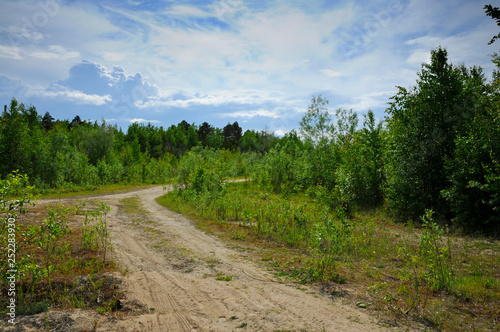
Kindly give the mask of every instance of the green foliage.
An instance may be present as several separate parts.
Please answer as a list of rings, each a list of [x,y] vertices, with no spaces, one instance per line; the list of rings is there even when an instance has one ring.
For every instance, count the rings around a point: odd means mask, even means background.
[[[263,188],[284,197],[303,192],[325,205],[331,212],[341,207],[350,215],[360,208],[371,208],[383,205],[401,220],[417,220],[428,209],[435,211],[441,220],[451,221],[464,230],[498,232],[500,217],[500,138],[499,114],[500,104],[500,73],[494,70],[492,83],[487,84],[481,68],[451,65],[445,48],[431,51],[431,62],[422,66],[415,86],[409,89],[400,87],[398,93],[392,97],[386,122],[378,121],[370,109],[364,116],[362,127],[358,123],[358,112],[337,108],[334,118],[328,110],[329,101],[320,95],[314,96],[299,124],[300,136],[293,130],[280,139],[266,130],[260,131],[248,130],[243,134],[238,122],[229,123],[223,128],[216,128],[205,122],[198,126],[184,121],[166,128],[136,123],[129,126],[125,133],[115,126],[82,121],[78,115],[72,120],[54,120],[47,112],[42,119],[33,106],[27,107],[13,99],[8,110],[0,117],[0,178],[4,178],[17,169],[27,174],[40,191],[54,189],[65,190],[90,189],[100,185],[124,183],[157,183],[176,182],[180,193],[195,200],[203,199],[203,204],[210,205],[212,197],[225,196],[224,178],[231,176],[249,176]],[[486,5],[487,15],[496,18],[498,10]],[[493,54],[493,63],[500,67],[500,56]]]
[[[102,262],[106,262],[106,257],[107,249],[111,247],[109,239],[109,230],[107,224],[107,213],[112,209],[101,201],[95,210],[85,212],[85,219],[82,228],[82,247],[89,250],[102,250]]]
[[[431,52],[431,63],[423,65],[417,85],[409,91],[401,87],[390,103],[388,125],[389,130],[388,169],[390,175],[387,190],[389,205],[402,219],[416,218],[424,213],[426,208],[431,208],[446,216],[450,210],[440,192],[448,187],[448,174],[445,167],[445,161],[453,156],[455,138],[465,131],[465,125],[474,117],[476,89],[481,89],[482,74],[474,69],[469,71],[463,67],[455,67],[449,64],[446,50],[440,48]]]
[[[223,150],[215,150],[208,148],[204,149],[200,147],[188,152],[180,161],[177,170],[177,176],[175,179],[176,188],[185,195],[203,196],[208,200],[225,194],[225,186],[224,182],[228,172],[228,164]]]
[[[454,275],[451,266],[451,244],[445,242],[443,238],[444,230],[437,225],[433,219],[433,211],[428,209],[422,219],[424,229],[421,236],[420,243],[421,257],[426,268],[426,271],[424,277],[431,290],[450,290]]]
[[[350,210],[352,206],[359,205],[377,206],[383,202],[383,187],[385,183],[385,172],[384,153],[385,147],[384,130],[381,123],[376,123],[373,112],[369,111],[365,117],[364,128],[357,129],[358,120],[356,112],[339,109],[336,113],[337,127],[333,124],[326,108],[328,101],[320,97],[313,97],[312,104],[301,122],[301,131],[305,138],[305,142],[301,141],[294,132],[282,138],[278,144],[265,155],[255,167],[252,178],[263,188],[268,188],[277,193],[285,195],[305,190],[313,197],[317,197],[335,210],[339,205]]]
[[[306,138],[315,144],[319,144],[321,141],[330,140],[335,130],[331,123],[331,118],[327,110],[328,100],[323,98],[320,96],[313,96],[310,104],[306,113],[303,117],[299,124],[301,133]]]
[[[373,113],[370,109],[365,116],[364,127],[357,131],[354,131],[356,121],[351,117],[352,124],[349,129],[339,130],[339,133],[346,133],[339,135],[339,142],[340,146],[339,150],[340,162],[335,172],[336,182],[336,193],[338,200],[344,204],[350,205],[367,206],[379,206],[383,201],[383,188],[385,184],[385,165],[384,158],[385,144],[383,127],[381,122],[377,123]],[[339,125],[339,129],[346,126]],[[349,116],[343,115],[349,119]]]
[[[35,143],[30,137],[30,130],[26,116],[26,109],[23,104],[19,105],[16,99],[12,99],[9,110],[3,112],[0,123],[0,145],[1,149],[0,158],[0,173],[4,176],[15,170],[19,170],[24,173],[32,170],[33,150]],[[35,130],[39,128],[35,127]]]
[[[252,179],[264,188],[268,188],[277,193],[288,193],[293,192],[298,179],[297,178],[300,165],[300,161],[294,158],[294,155],[280,149],[273,148],[264,156],[256,167]]]
[[[500,153],[500,119],[498,111],[500,104],[498,85],[494,83],[483,88],[489,90],[491,98],[478,97],[478,108],[474,117],[467,127],[467,131],[455,139],[454,155],[447,159],[446,166],[449,173],[449,187],[441,193],[449,204],[453,213],[455,223],[464,229],[472,231],[479,230],[497,231],[500,224],[499,197],[500,181],[499,177],[500,171],[499,159]]]
[[[184,121],[166,128],[134,123],[128,127],[126,133],[116,127],[105,123],[82,121],[78,115],[72,120],[54,120],[47,112],[42,119],[33,106],[27,107],[12,99],[10,107],[0,118],[0,178],[4,178],[12,171],[18,169],[29,175],[32,182],[41,191],[57,188],[67,190],[87,189],[102,185],[124,183],[165,183],[174,177],[178,162],[184,154],[200,145],[217,150],[226,148],[233,151],[240,149],[245,153],[259,152],[265,154],[278,140],[274,135],[266,132],[247,131],[245,139],[242,138],[242,130],[236,121],[223,129],[213,127],[206,122],[199,127]],[[230,172],[249,175],[249,166],[230,165]]]
[[[322,222],[315,223],[313,227],[312,234],[311,248],[324,254],[329,255],[337,259],[341,258],[342,259],[347,260],[349,248],[351,247],[351,232],[354,225],[348,222],[344,212],[340,207],[339,212],[340,225],[330,218],[325,216],[322,220]]]
[[[484,6],[485,12],[486,14],[496,21],[497,25],[499,25],[500,27],[500,10],[498,7],[494,7],[491,5],[486,5]],[[500,32],[499,34],[492,37],[488,44],[490,45],[494,43],[496,39],[500,38]]]
[[[39,249],[43,250],[45,254],[44,267],[42,273],[46,278],[48,284],[51,280],[51,274],[56,268],[57,256],[65,256],[69,249],[69,244],[61,246],[59,240],[70,232],[69,226],[66,217],[70,209],[64,208],[55,209],[49,208],[48,211],[47,217],[39,227],[30,227],[29,231],[33,241],[35,242]]]
[[[237,147],[238,143],[242,136],[242,130],[237,121],[232,124],[228,124],[223,128],[222,135],[223,133],[225,147],[230,150],[234,150]]]
[[[53,305],[59,305],[75,296],[82,297],[67,284],[67,280],[73,280],[75,272],[80,274],[85,271],[98,272],[110,262],[105,262],[105,252],[102,263],[88,257],[83,259],[74,257],[75,253],[81,253],[81,249],[76,250],[71,241],[73,234],[67,216],[76,209],[60,207],[56,208],[47,207],[47,213],[42,222],[27,223],[21,215],[26,213],[26,206],[35,206],[32,191],[33,187],[27,186],[28,180],[27,176],[13,173],[4,180],[0,180],[0,241],[4,249],[8,247],[12,250],[4,250],[2,259],[0,259],[0,281],[7,290],[8,278],[15,271],[16,282],[15,297],[19,314],[31,314],[46,311]],[[108,233],[105,220],[99,219],[96,229],[96,236],[101,243],[108,241],[107,237]],[[101,216],[110,209],[102,203],[96,211],[88,212],[94,216]],[[101,293],[105,285],[101,285],[95,289],[95,293]],[[3,292],[2,301],[6,300],[7,292]]]
[[[232,276],[227,276],[221,273],[218,273],[216,279],[216,280],[221,281],[226,281],[228,282],[232,280]]]

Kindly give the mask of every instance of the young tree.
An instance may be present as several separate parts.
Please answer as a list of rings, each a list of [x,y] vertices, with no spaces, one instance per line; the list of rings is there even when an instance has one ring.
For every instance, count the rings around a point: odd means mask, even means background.
[[[259,134],[252,130],[246,130],[239,142],[239,147],[241,152],[258,151],[260,143],[260,141],[258,135]]]
[[[424,64],[417,81],[417,85],[410,90],[400,87],[398,93],[393,97],[388,110],[389,115],[388,124],[390,141],[389,154],[389,180],[387,194],[390,206],[402,219],[418,219],[426,209],[433,209],[446,216],[449,211],[449,207],[440,192],[448,187],[448,179],[444,161],[453,156],[455,138],[464,131],[464,125],[472,119],[475,107],[467,88],[472,74],[463,67],[455,67],[449,63],[446,49],[439,48],[431,52],[431,64]]]
[[[476,107],[474,118],[466,125],[467,131],[455,139],[454,155],[446,161],[446,167],[449,173],[449,188],[442,192],[450,205],[453,213],[454,221],[462,227],[471,230],[485,230],[498,232],[500,227],[500,88],[499,73],[495,71],[493,76],[494,80],[491,84],[485,84],[480,72],[475,73],[469,82],[468,95],[475,100]],[[497,54],[492,61],[500,68],[500,58]]]
[[[365,117],[364,128],[362,129],[363,153],[366,161],[365,166],[367,170],[369,188],[371,203],[375,205],[381,204],[383,201],[383,188],[386,182],[384,154],[386,150],[386,143],[384,137],[386,133],[381,122],[376,123],[374,114],[370,109]]]
[[[319,144],[322,141],[329,140],[332,136],[334,132],[334,128],[331,122],[331,117],[327,109],[328,100],[321,97],[319,94],[317,97],[313,96],[310,104],[306,113],[299,122],[301,135],[307,140],[309,140],[315,145]]]

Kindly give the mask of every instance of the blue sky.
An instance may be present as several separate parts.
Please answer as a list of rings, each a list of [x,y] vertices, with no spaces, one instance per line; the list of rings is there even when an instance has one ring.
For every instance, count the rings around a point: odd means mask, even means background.
[[[429,61],[430,50],[439,46],[447,48],[451,63],[482,66],[489,79],[493,68],[490,55],[497,50],[500,44],[486,45],[492,36],[499,32],[495,22],[484,14],[484,2],[465,0],[388,0],[366,1],[288,0],[251,1],[241,0],[88,1],[42,0],[30,1],[0,0],[0,101],[7,105],[13,96],[26,104],[34,104],[41,115],[48,111],[55,118],[72,120],[78,114],[82,119],[105,120],[125,128],[132,122],[147,122],[166,127],[184,120],[198,125],[205,121],[220,128],[237,120],[243,129],[270,130],[280,135],[297,127],[313,95],[320,94],[329,100],[332,114],[338,108],[352,109],[361,115],[371,108],[378,118],[383,118],[387,103],[399,86],[414,86],[421,63]]]

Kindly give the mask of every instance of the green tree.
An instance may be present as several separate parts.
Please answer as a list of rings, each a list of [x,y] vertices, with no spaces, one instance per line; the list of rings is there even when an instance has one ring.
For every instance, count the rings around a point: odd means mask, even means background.
[[[198,129],[198,137],[200,141],[204,147],[208,145],[208,138],[212,131],[213,131],[213,127],[209,124],[207,122],[203,122],[201,126]]]
[[[469,82],[469,90],[468,95],[475,100],[476,107],[474,117],[466,126],[467,131],[456,138],[454,155],[446,161],[446,167],[449,173],[450,186],[442,193],[450,204],[455,223],[466,229],[496,231],[500,228],[500,79],[499,71],[495,71],[493,75],[494,81],[486,85],[480,73],[476,73]],[[492,61],[500,68],[500,58],[496,53]]]
[[[386,182],[385,172],[384,153],[386,150],[384,135],[383,123],[380,120],[377,124],[374,114],[370,109],[364,117],[364,126],[361,130],[360,137],[361,135],[362,148],[363,164],[366,182],[366,192],[364,200],[367,203],[371,205],[380,205],[383,201],[383,188]]]
[[[446,216],[450,208],[440,192],[448,187],[448,175],[445,165],[447,159],[452,158],[455,148],[454,143],[457,136],[464,132],[465,126],[473,117],[475,106],[474,99],[470,94],[470,80],[477,80],[478,70],[467,70],[464,66],[456,67],[448,63],[447,51],[441,48],[431,51],[431,64],[424,64],[418,75],[417,85],[409,90],[399,87],[399,92],[394,96],[387,111],[390,116],[388,123],[390,143],[388,155],[389,159],[388,170],[390,174],[387,190],[389,205],[402,219],[418,219],[426,209],[432,209]]]
[[[54,124],[54,119],[50,114],[49,112],[46,112],[42,119],[42,124],[43,128],[47,131],[49,131],[53,128]]]
[[[187,150],[188,149],[189,150],[195,147],[199,144],[200,144],[200,141],[198,137],[198,131],[195,125],[190,125],[186,133]]]
[[[311,102],[305,115],[304,115],[299,123],[300,127],[300,131],[304,138],[311,141],[315,145],[319,144],[322,141],[331,139],[334,132],[334,127],[331,122],[331,117],[327,109],[329,101],[318,95],[317,97],[313,96]]]
[[[237,121],[236,121],[232,124],[228,123],[223,129],[223,132],[222,132],[224,140],[225,147],[231,150],[235,149],[238,145],[238,143],[242,136],[242,130]]]
[[[3,178],[13,171],[19,170],[22,173],[26,173],[31,169],[30,160],[31,145],[30,138],[30,129],[26,123],[26,119],[23,115],[24,111],[24,105],[18,103],[16,99],[12,99],[9,109],[3,112],[0,124],[0,174]]]
[[[208,148],[209,147],[213,149],[222,149],[224,146],[224,139],[222,129],[218,128],[213,128],[207,139],[208,144]]]
[[[92,128],[79,127],[77,130],[82,130],[82,140],[80,144],[82,151],[86,154],[88,158],[90,163],[95,166],[100,160],[104,160],[112,155],[112,151],[114,143],[114,130],[112,126],[108,125],[107,126],[103,120],[103,123]]]

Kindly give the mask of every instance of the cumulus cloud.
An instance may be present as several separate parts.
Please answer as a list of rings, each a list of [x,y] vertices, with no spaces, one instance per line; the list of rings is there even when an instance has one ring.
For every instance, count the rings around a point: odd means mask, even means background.
[[[129,75],[121,66],[115,66],[110,70],[105,67],[98,64],[87,61],[84,61],[72,67],[69,72],[69,77],[52,84],[48,91],[58,93],[62,89],[68,89],[74,91],[79,91],[86,95],[101,96],[101,101],[106,102],[113,101],[117,103],[125,103],[132,104],[136,102],[142,103],[158,95],[158,90],[156,86],[152,85],[145,80],[139,72],[134,75]]]

